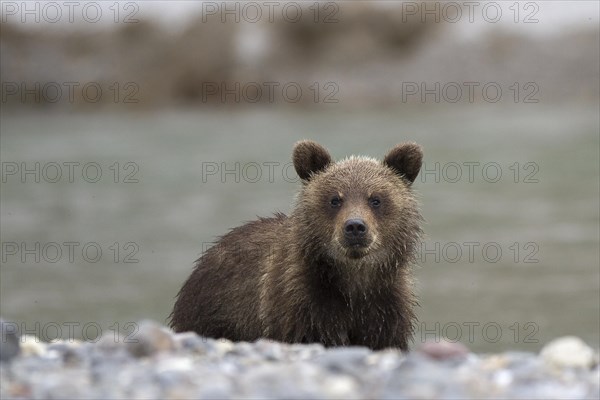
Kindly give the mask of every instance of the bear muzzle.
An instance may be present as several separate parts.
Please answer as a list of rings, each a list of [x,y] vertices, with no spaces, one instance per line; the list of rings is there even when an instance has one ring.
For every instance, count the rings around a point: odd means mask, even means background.
[[[343,228],[344,239],[343,240],[343,246],[348,250],[351,257],[354,258],[358,258],[366,253],[372,241],[370,237],[368,226],[364,220],[359,218],[352,218],[345,221]]]

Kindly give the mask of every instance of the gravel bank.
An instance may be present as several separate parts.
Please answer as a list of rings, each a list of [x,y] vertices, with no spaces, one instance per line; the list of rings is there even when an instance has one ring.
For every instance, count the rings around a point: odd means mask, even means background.
[[[33,337],[19,338],[3,327],[0,351],[0,399],[95,399],[264,398],[324,399],[361,398],[399,399],[408,398],[598,398],[600,394],[598,353],[574,337],[561,338],[547,344],[540,353],[510,352],[499,354],[472,354],[463,345],[448,343],[427,343],[408,354],[392,350],[373,352],[366,348],[354,347],[326,349],[319,345],[290,345],[262,340],[252,343],[207,339],[190,333],[176,334],[164,327],[149,321],[139,323],[139,332],[128,342],[107,335],[95,343],[71,341],[43,343]]]

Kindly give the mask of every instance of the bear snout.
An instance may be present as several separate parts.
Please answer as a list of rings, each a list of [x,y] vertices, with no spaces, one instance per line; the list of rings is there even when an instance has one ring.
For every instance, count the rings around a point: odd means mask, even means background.
[[[367,246],[368,242],[367,237],[368,229],[367,225],[363,219],[356,218],[352,218],[347,220],[344,224],[343,230],[345,239],[347,244],[351,246]]]

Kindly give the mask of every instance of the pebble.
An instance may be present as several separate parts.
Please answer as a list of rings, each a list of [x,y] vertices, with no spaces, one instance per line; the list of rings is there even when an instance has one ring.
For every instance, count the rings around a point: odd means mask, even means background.
[[[583,342],[580,338],[573,336],[568,336],[556,339],[544,346],[540,353],[541,358],[548,364],[553,367],[590,368],[597,363],[596,357],[593,349]]]
[[[364,369],[366,358],[371,352],[368,348],[362,347],[335,347],[337,348],[332,348],[315,358],[314,362],[330,371],[342,373],[352,374]],[[357,369],[357,366],[360,366],[364,368]]]
[[[465,357],[469,352],[468,348],[460,342],[452,342],[442,339],[438,341],[430,341],[423,343],[419,350],[424,354],[436,360],[445,360]]]
[[[132,339],[127,341],[127,349],[134,357],[144,357],[151,356],[159,352],[165,352],[173,350],[175,347],[175,341],[168,329],[152,321],[143,321],[139,323],[139,330]]]
[[[175,340],[175,345],[178,350],[190,353],[199,354],[206,354],[210,351],[211,347],[209,343],[207,338],[203,338],[192,332],[187,332],[176,335]]]
[[[60,358],[65,365],[72,366],[77,366],[81,364],[85,361],[85,355],[82,350],[81,346],[74,344],[66,342],[58,342],[47,345],[46,350],[47,356]]]
[[[578,338],[566,337],[550,342],[539,354],[510,351],[498,354],[473,354],[463,345],[447,342],[426,344],[408,354],[392,349],[373,351],[363,347],[325,348],[319,344],[286,344],[265,340],[249,343],[199,337],[193,333],[177,334],[155,322],[141,321],[138,332],[127,341],[109,334],[96,342],[68,342],[42,343],[36,338],[26,338],[25,343],[36,343],[35,351],[23,351],[24,342],[16,342],[20,352],[3,345],[0,367],[0,398],[16,400],[34,398],[63,399],[88,398],[118,399],[125,398],[206,399],[257,398],[276,399],[324,399],[501,398],[562,398],[593,399],[599,397],[600,377],[597,353]]]
[[[25,335],[20,338],[20,345],[22,353],[26,356],[35,355],[43,355],[46,351],[47,344],[43,342],[40,338],[32,335]]]

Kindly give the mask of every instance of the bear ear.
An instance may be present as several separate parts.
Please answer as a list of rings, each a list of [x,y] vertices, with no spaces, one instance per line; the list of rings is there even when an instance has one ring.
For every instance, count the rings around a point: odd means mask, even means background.
[[[293,161],[295,169],[300,178],[305,181],[310,180],[312,174],[314,174],[323,170],[332,162],[331,157],[326,149],[317,143],[309,140],[305,140],[296,143],[293,152]]]
[[[422,149],[417,143],[403,143],[392,148],[384,158],[383,164],[391,168],[409,182],[409,184],[412,184],[418,175],[421,167],[423,154]]]

